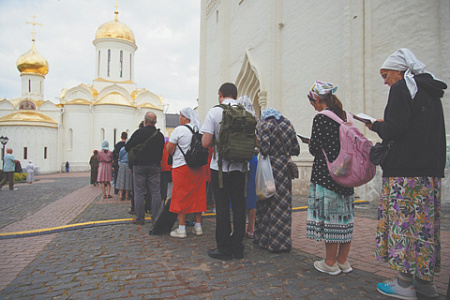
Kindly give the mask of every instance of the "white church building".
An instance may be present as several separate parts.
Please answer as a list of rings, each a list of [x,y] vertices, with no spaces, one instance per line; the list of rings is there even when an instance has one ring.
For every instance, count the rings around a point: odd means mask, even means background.
[[[164,101],[162,97],[143,88],[137,88],[134,78],[134,60],[137,47],[134,34],[128,26],[118,20],[118,13],[116,9],[114,19],[101,25],[97,30],[93,42],[96,54],[95,77],[92,84],[80,84],[74,87],[62,89],[58,104],[44,99],[44,84],[45,76],[49,71],[49,63],[36,51],[34,35],[31,49],[17,59],[17,65],[22,81],[22,95],[16,99],[0,99],[0,136],[6,136],[10,139],[5,147],[13,149],[15,158],[21,161],[23,167],[31,159],[41,174],[63,171],[65,163],[69,161],[70,171],[89,171],[89,158],[95,149],[101,149],[102,140],[108,140],[111,151],[120,138],[121,132],[126,132],[130,135],[135,131],[147,112],[152,110],[157,116],[162,132],[165,132]]]
[[[400,48],[409,48],[416,54],[417,58],[427,65],[426,70],[450,85],[450,1],[434,1],[420,0],[398,1],[373,0],[369,1],[325,0],[235,0],[201,0],[201,27],[199,97],[199,116],[204,119],[209,109],[218,103],[217,90],[223,82],[234,82],[238,88],[238,96],[247,95],[252,99],[255,110],[258,114],[267,107],[276,108],[293,123],[297,133],[307,136],[311,134],[312,120],[316,113],[305,96],[315,80],[332,82],[339,86],[337,94],[344,106],[344,110],[354,113],[363,112],[376,118],[382,118],[389,90],[379,74],[380,66],[389,55]],[[300,157],[293,157],[300,169],[300,178],[293,183],[293,194],[307,194],[313,158],[309,153],[307,144],[302,144]],[[370,200],[378,197],[381,181],[374,180],[369,184],[357,189],[356,193],[364,199]],[[450,118],[450,91],[447,89],[443,102],[446,118]],[[360,124],[362,131],[374,142],[379,141],[379,137]],[[450,134],[450,123],[446,122],[447,133]]]

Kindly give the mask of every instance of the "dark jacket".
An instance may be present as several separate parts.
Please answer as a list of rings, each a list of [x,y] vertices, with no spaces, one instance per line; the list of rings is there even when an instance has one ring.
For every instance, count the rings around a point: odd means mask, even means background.
[[[384,122],[375,122],[371,128],[382,138],[384,143],[393,140],[393,146],[386,162],[382,167],[383,171],[383,177],[444,177],[444,170],[446,159],[446,140],[443,110],[441,99],[447,86],[444,82],[433,79],[428,73],[414,76],[419,90],[413,100],[403,78],[391,87],[387,104],[384,114]]]
[[[160,166],[164,145],[164,138],[163,134],[159,132],[148,144],[141,155],[139,155],[133,165],[155,165]],[[145,126],[144,128],[136,130],[133,134],[130,139],[125,146],[126,151],[128,152],[134,147],[139,144],[143,143],[155,132],[156,128],[153,126]]]

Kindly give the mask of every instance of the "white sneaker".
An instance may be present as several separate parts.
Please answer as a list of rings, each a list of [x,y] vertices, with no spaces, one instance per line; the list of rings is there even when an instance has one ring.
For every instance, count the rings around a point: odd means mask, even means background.
[[[187,236],[187,234],[185,230],[184,231],[180,231],[178,227],[177,229],[173,230],[170,234],[170,236],[175,237],[182,238],[186,238]]]
[[[339,269],[344,273],[348,273],[352,271],[353,270],[349,263],[348,262],[347,260],[344,264],[339,264],[341,263],[337,262]]]
[[[314,262],[314,266],[318,271],[329,274],[330,275],[337,275],[341,273],[341,270],[337,264],[336,262],[333,266],[328,266],[325,262],[325,260],[320,260],[322,261],[316,261]]]
[[[198,227],[198,228],[194,226],[192,230],[193,234],[194,233],[198,236],[203,235],[202,227]]]

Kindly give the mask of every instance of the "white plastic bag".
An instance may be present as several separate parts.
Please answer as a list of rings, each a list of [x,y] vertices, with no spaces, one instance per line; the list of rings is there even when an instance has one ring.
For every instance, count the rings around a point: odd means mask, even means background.
[[[262,200],[272,197],[276,192],[276,188],[269,156],[264,157],[260,154],[258,161],[255,183],[256,187],[257,200]]]

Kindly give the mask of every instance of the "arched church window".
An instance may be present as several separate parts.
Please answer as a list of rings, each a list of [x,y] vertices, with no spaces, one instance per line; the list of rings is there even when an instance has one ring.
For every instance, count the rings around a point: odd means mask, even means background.
[[[68,137],[68,150],[72,150],[73,148],[73,129],[71,128],[69,128]]]
[[[28,80],[28,84],[29,92],[31,92],[31,80]]]
[[[112,50],[108,49],[108,58],[107,73],[108,78],[110,75],[110,71],[111,55],[111,51]]]
[[[130,78],[128,79],[132,80],[133,79],[132,76],[132,70],[133,64],[132,59],[132,55],[130,52]]]
[[[100,68],[101,56],[101,52],[99,49],[98,54],[98,63],[97,70],[98,68],[97,73],[97,77],[101,76],[100,75]]]
[[[114,146],[116,144],[116,140],[117,130],[118,129],[114,128],[113,143]]]
[[[122,79],[123,69],[123,52],[121,49],[120,54],[120,76]]]
[[[105,130],[103,127],[101,130],[101,138],[103,142],[105,139]]]

